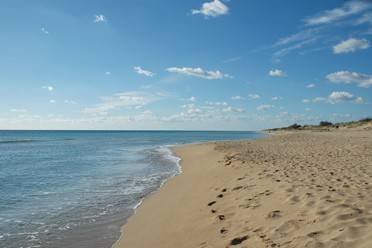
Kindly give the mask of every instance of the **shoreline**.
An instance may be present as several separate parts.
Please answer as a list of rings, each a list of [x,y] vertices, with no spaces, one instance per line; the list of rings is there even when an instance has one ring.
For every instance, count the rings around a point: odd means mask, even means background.
[[[182,165],[181,167],[182,157],[178,155],[177,156],[176,150],[181,149],[185,146],[202,145],[215,145],[216,143],[223,142],[245,141],[247,141],[259,139],[268,138],[273,135],[272,133],[264,131],[253,131],[251,132],[259,133],[265,136],[262,137],[249,139],[235,140],[234,139],[230,140],[222,140],[210,141],[194,142],[190,143],[182,144],[164,145],[170,152],[169,156],[176,159],[176,165],[178,169],[178,172],[170,177],[163,180],[160,184],[158,188],[141,199],[133,208],[134,212],[128,219],[134,215],[136,214],[136,209],[140,207],[145,200],[152,195],[155,194],[160,191],[164,184],[165,184],[170,180],[182,174]],[[111,246],[113,247],[116,243],[115,241],[115,244]],[[239,132],[241,131],[236,131]],[[124,226],[126,225],[125,223]]]
[[[371,189],[372,181],[372,156],[367,152],[372,143],[372,133],[367,131],[340,130],[331,132],[286,132],[270,133],[271,136],[262,139],[242,141],[220,141],[174,146],[172,150],[181,160],[182,173],[170,178],[157,190],[144,199],[142,203],[122,228],[120,239],[111,247],[115,248],[172,247],[336,247],[370,247],[372,243],[372,227],[371,198],[363,193]],[[343,178],[350,178],[346,183]]]
[[[143,208],[147,208],[147,205],[152,205],[152,203],[148,203],[149,201],[153,201],[153,198],[158,198],[159,194],[163,195],[163,192],[168,190],[172,191],[173,185],[171,184],[178,184],[177,178],[184,177],[185,170],[185,166],[189,169],[189,166],[185,165],[184,160],[182,153],[182,149],[187,149],[191,147],[195,148],[196,147],[207,147],[207,149],[214,147],[216,143],[221,142],[234,142],[232,141],[208,141],[206,142],[198,142],[189,144],[175,145],[170,148],[172,152],[176,157],[180,158],[179,165],[181,169],[179,173],[165,180],[163,184],[155,191],[151,193],[142,200],[142,202],[133,215],[128,218],[126,223],[123,226],[121,230],[121,235],[119,239],[112,246],[112,248],[131,247],[131,245],[127,246],[128,245],[122,243],[124,238],[126,238],[128,225],[131,225],[136,222],[139,215],[143,215],[142,212],[144,211]]]
[[[151,197],[151,195],[155,194],[160,191],[163,186],[170,180],[171,180],[181,174],[182,174],[182,168],[181,164],[182,158],[178,156],[177,155],[174,151],[173,149],[176,147],[181,147],[184,145],[167,145],[163,147],[166,147],[169,151],[169,152],[168,156],[173,157],[170,159],[174,160],[173,159],[177,160],[175,161],[178,172],[173,175],[169,177],[164,179],[159,185],[158,188],[151,192],[147,195],[142,198],[133,208],[134,213],[128,218],[128,219],[132,217],[132,216],[136,214],[136,210],[140,207],[147,198]]]

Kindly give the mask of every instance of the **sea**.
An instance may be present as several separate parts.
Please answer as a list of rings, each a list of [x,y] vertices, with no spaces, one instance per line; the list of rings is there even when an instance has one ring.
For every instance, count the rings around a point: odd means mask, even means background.
[[[176,145],[212,141],[253,139],[262,138],[264,134],[256,132],[218,131],[0,131],[0,248],[109,248],[119,238],[121,227],[135,211],[145,197],[158,189],[168,179],[181,173],[180,159],[172,153],[171,147]]]

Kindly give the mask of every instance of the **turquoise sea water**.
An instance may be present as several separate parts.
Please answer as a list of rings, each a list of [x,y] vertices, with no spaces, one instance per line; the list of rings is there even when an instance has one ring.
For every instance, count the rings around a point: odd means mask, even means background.
[[[82,247],[110,247],[120,234],[120,228],[145,196],[158,188],[168,178],[180,173],[179,159],[172,154],[169,147],[173,145],[206,141],[222,140],[253,139],[263,137],[262,133],[248,132],[135,131],[0,131],[0,248],[37,247]]]

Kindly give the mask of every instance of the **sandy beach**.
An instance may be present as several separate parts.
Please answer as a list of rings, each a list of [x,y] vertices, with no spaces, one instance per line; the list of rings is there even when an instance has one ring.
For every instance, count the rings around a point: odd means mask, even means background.
[[[124,227],[122,236],[114,246],[115,248],[222,247],[356,247],[372,248],[372,134],[370,127],[354,129],[344,129],[327,132],[312,131],[278,132],[271,137],[252,141],[219,142],[184,146],[176,148],[175,152],[182,158],[183,173],[167,182],[159,191],[148,197]]]

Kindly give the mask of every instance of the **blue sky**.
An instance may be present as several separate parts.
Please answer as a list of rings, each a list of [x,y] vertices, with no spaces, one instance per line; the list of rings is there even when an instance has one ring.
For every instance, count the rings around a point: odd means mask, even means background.
[[[33,1],[8,0],[0,3],[2,11],[0,26],[2,33],[0,43],[0,129],[174,129],[253,130],[288,125],[294,123],[316,123],[322,120],[345,121],[372,116],[372,38],[372,1],[344,1],[328,0],[300,1],[296,0],[280,1],[256,0],[193,0],[185,1],[163,0],[118,0],[64,1]]]

